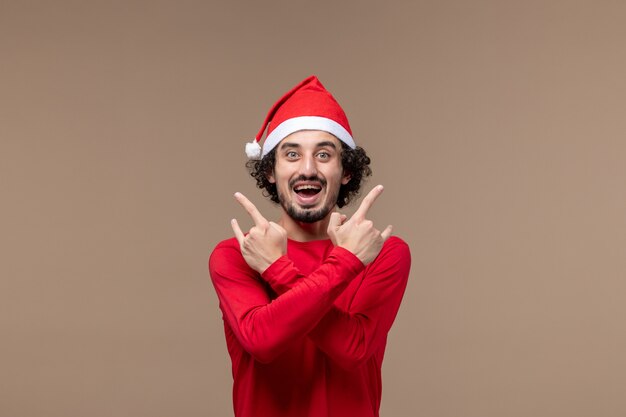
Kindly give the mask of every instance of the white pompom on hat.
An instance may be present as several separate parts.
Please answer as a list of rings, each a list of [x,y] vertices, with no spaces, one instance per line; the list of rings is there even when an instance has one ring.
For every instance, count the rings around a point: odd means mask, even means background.
[[[246,144],[245,150],[248,158],[255,159],[262,158],[287,136],[301,130],[320,130],[332,134],[352,149],[356,147],[346,114],[332,95],[324,87],[316,76],[310,76],[298,84],[277,101],[269,111],[260,130],[252,141]],[[262,149],[259,144],[266,130],[267,134]]]

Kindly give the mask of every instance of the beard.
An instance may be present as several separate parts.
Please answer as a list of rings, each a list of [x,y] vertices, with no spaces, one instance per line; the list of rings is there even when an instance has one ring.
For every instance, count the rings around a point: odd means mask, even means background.
[[[333,209],[336,204],[338,199],[339,189],[336,189],[333,193],[329,194],[322,208],[316,209],[302,207],[291,201],[287,201],[284,194],[278,191],[278,195],[279,203],[290,217],[297,222],[306,223],[314,223],[324,219]],[[316,177],[312,178],[299,177],[290,182],[289,186],[289,190],[293,190],[293,185],[298,181],[304,180],[313,181],[318,181],[322,186],[322,190],[324,190],[327,184],[325,180]]]

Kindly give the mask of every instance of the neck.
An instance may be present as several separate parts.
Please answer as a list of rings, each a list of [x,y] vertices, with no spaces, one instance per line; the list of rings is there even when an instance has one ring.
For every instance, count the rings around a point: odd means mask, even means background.
[[[305,223],[296,221],[292,218],[283,210],[280,218],[278,222],[287,232],[287,235],[289,239],[302,242],[306,242],[316,240],[321,240],[329,238],[327,231],[330,216],[332,212],[327,215],[324,219],[314,223]]]

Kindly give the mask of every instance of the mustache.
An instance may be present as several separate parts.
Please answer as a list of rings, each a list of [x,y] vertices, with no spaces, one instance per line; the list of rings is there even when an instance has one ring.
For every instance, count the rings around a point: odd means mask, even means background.
[[[294,179],[289,182],[289,188],[293,188],[297,182],[304,181],[316,182],[320,183],[323,187],[327,185],[327,181],[323,179],[316,176],[307,177],[303,175],[300,175],[300,176]]]

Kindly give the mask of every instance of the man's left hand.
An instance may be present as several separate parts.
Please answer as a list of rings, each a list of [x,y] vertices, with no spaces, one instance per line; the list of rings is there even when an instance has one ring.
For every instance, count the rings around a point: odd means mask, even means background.
[[[274,262],[287,252],[287,234],[286,230],[276,223],[266,220],[254,205],[242,193],[235,193],[235,198],[250,215],[255,223],[246,236],[241,230],[236,219],[231,219],[231,225],[234,233],[239,243],[242,254],[244,258],[250,267],[261,274]]]

